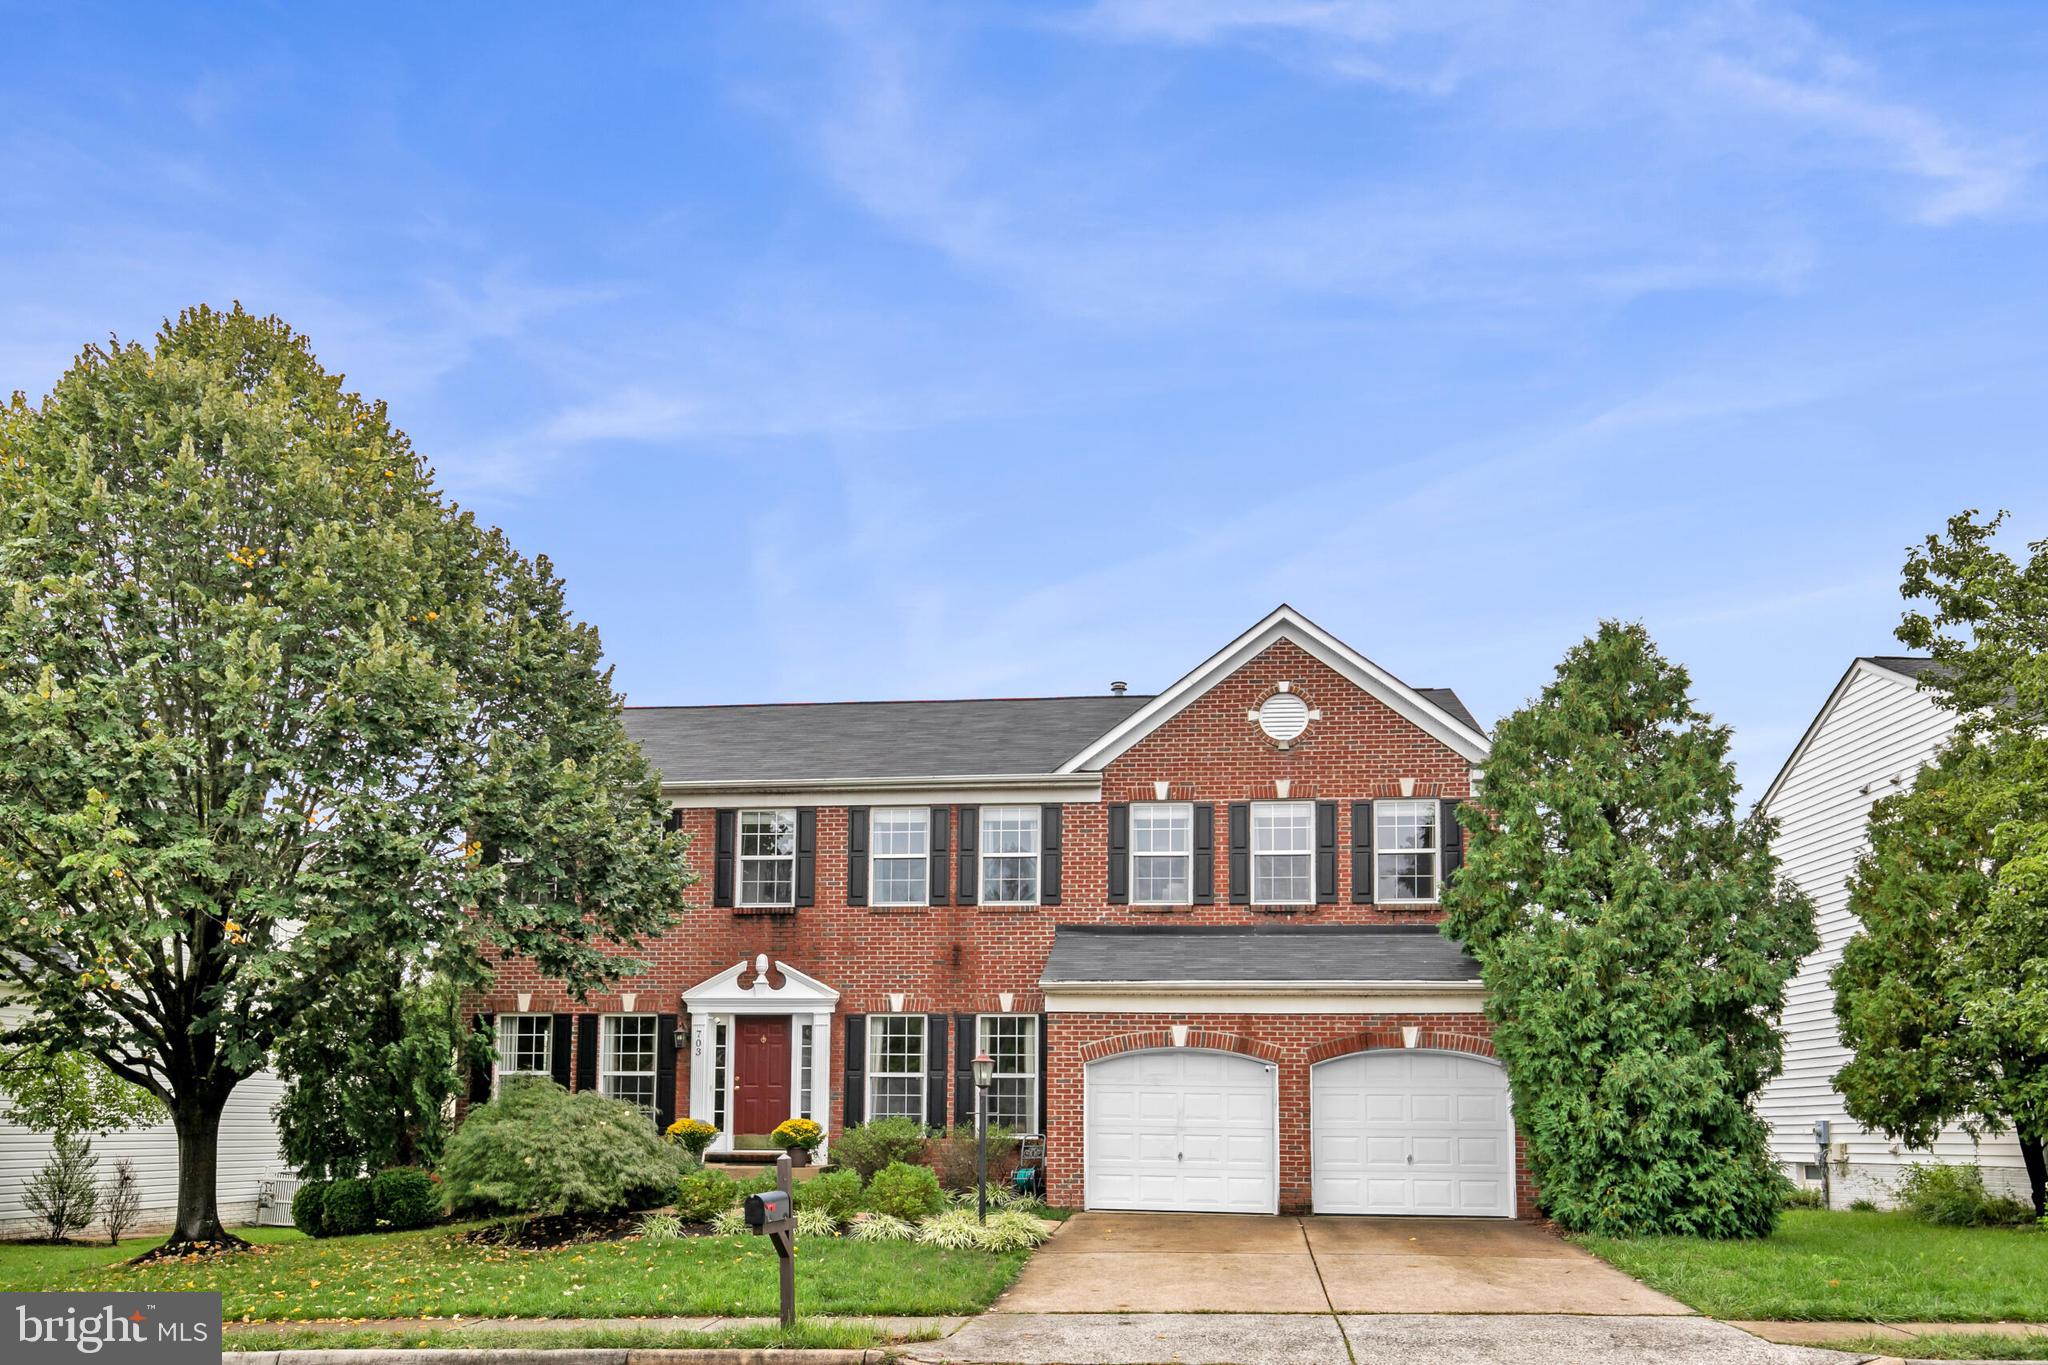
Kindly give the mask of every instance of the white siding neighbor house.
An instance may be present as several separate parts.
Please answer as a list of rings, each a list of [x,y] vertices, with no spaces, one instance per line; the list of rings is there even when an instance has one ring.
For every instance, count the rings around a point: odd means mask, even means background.
[[[1796,1181],[1816,1186],[1814,1123],[1824,1119],[1831,1124],[1830,1172],[1835,1205],[1862,1197],[1886,1204],[1905,1165],[1931,1160],[1978,1164],[1991,1190],[2026,1199],[2029,1190],[2017,1144],[2008,1134],[1975,1143],[1960,1129],[1945,1130],[1929,1150],[1910,1149],[1850,1119],[1830,1081],[1849,1056],[1838,1038],[1829,978],[1857,924],[1848,908],[1847,883],[1866,844],[1866,824],[1875,802],[1911,784],[1952,732],[1954,718],[1916,685],[1932,662],[1921,657],[1883,656],[1855,659],[1758,804],[1781,826],[1774,845],[1784,876],[1801,887],[1814,902],[1820,945],[1791,983],[1783,1024],[1786,1037],[1785,1070],[1759,1097],[1758,1110],[1771,1126],[1772,1152]]]
[[[231,1227],[257,1223],[260,1185],[288,1173],[271,1112],[283,1092],[282,1080],[267,1070],[243,1082],[233,1093],[223,1115],[219,1140],[217,1194],[222,1221]],[[118,1159],[131,1159],[143,1190],[136,1232],[159,1231],[171,1226],[176,1206],[177,1139],[168,1122],[151,1127],[95,1136],[92,1145],[102,1186],[111,1177]],[[40,1236],[43,1226],[22,1200],[25,1185],[50,1158],[50,1137],[16,1125],[0,1114],[0,1238]],[[87,1239],[105,1234],[96,1226],[72,1235]],[[292,1184],[280,1183],[284,1203],[287,1207]],[[1,1019],[20,1010],[16,1007],[0,1012]]]

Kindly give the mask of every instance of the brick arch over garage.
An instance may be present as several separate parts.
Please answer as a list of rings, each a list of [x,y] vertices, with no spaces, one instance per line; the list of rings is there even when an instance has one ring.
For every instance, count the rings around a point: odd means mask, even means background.
[[[1214,1030],[1189,1028],[1183,1042],[1177,1043],[1171,1030],[1153,1030],[1125,1033],[1089,1042],[1080,1049],[1078,1055],[1083,1065],[1123,1053],[1177,1048],[1230,1052],[1277,1064],[1284,1059],[1278,1047],[1244,1035]]]
[[[1366,1030],[1333,1038],[1311,1049],[1307,1059],[1310,1065],[1361,1052],[1380,1050],[1402,1050],[1410,1048],[1400,1028]],[[1457,1052],[1492,1060],[1498,1060],[1490,1038],[1477,1034],[1435,1029],[1423,1026],[1418,1028],[1412,1049]]]

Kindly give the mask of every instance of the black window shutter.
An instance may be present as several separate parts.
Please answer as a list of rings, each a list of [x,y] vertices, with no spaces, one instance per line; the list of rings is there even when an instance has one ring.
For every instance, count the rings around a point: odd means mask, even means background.
[[[972,1071],[972,1060],[978,1051],[977,1016],[973,1014],[960,1014],[955,1017],[955,1120],[956,1124],[971,1125],[975,1120],[975,1090]]]
[[[1463,803],[1455,799],[1443,799],[1440,805],[1440,822],[1439,837],[1441,849],[1441,882],[1446,884],[1462,865],[1464,853],[1464,832],[1457,819],[1457,809]]]
[[[484,1035],[485,1049],[471,1061],[468,1097],[471,1103],[480,1104],[490,1100],[493,1070],[492,1059],[495,1053],[495,1014],[479,1013],[473,1018],[473,1031]]]
[[[674,833],[680,830],[682,823],[682,813],[680,807],[671,807],[665,816],[663,825],[665,833]]]
[[[734,875],[737,811],[723,809],[716,811],[715,828],[714,889],[713,906],[728,907],[735,905],[734,887]]]
[[[865,1067],[866,1045],[865,1016],[848,1014],[843,1021],[844,1045],[844,1063],[843,1122],[847,1128],[864,1122],[865,1104]]]
[[[928,1037],[926,1122],[928,1127],[944,1128],[946,1109],[948,1020],[944,1014],[927,1015],[927,1033]]]
[[[558,1012],[552,1018],[552,1038],[550,1050],[550,1065],[551,1079],[565,1089],[569,1087],[571,1075],[572,1015]]]
[[[957,808],[957,903],[961,905],[978,905],[979,872],[978,867],[978,807],[964,806]]]
[[[1316,853],[1315,857],[1316,899],[1318,903],[1336,903],[1338,890],[1337,817],[1337,803],[1333,801],[1318,801],[1315,806]]]
[[[846,896],[848,906],[866,906],[868,902],[868,848],[869,812],[867,808],[848,808]]]
[[[678,1016],[672,1013],[657,1015],[657,1044],[655,1064],[656,1112],[657,1129],[664,1132],[676,1119],[676,1037]]]
[[[951,903],[949,883],[951,871],[948,834],[949,826],[949,812],[947,807],[934,807],[929,810],[928,879],[929,905],[942,906]]]
[[[1373,804],[1369,801],[1352,802],[1352,833],[1351,848],[1352,870],[1352,902],[1356,904],[1374,904],[1375,862],[1373,855]]]
[[[1062,902],[1062,806],[1055,804],[1048,804],[1041,807],[1041,856],[1039,904],[1054,907]]]
[[[801,907],[813,906],[815,899],[816,843],[816,807],[801,807],[797,809],[796,854],[794,905]]]
[[[1038,1049],[1039,1103],[1038,1108],[1039,1134],[1043,1136],[1049,1127],[1048,1036],[1049,1015],[1041,1013],[1038,1017]]]
[[[1228,842],[1229,896],[1231,904],[1249,904],[1251,899],[1249,802],[1233,802],[1228,805]]]
[[[1214,807],[1212,803],[1197,803],[1192,806],[1192,874],[1191,897],[1195,904],[1214,904],[1213,870]]]
[[[1107,901],[1112,904],[1127,904],[1129,900],[1129,807],[1124,802],[1108,805],[1107,874]]]
[[[599,1015],[586,1013],[577,1016],[577,1038],[576,1089],[580,1091],[594,1091],[598,1087]]]

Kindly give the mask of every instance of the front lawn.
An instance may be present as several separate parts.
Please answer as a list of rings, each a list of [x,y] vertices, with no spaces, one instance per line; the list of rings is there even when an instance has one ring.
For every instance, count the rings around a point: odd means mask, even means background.
[[[1775,1235],[1759,1241],[1711,1241],[1679,1237],[1629,1239],[1583,1236],[1572,1239],[1633,1276],[1715,1318],[1732,1319],[1971,1322],[2004,1320],[2048,1322],[2048,1232],[2034,1229],[1961,1229],[1930,1226],[1902,1213],[1787,1210]]]
[[[1920,1360],[1956,1361],[1961,1360],[2048,1360],[2048,1336],[2012,1337],[1979,1332],[1928,1333],[1907,1341],[1886,1337],[1857,1337],[1814,1344],[1822,1348],[1860,1354]]]
[[[776,1256],[767,1239],[747,1236],[687,1238],[657,1245],[638,1239],[534,1251],[463,1242],[461,1226],[315,1241],[285,1229],[242,1230],[258,1247],[218,1258],[128,1266],[125,1261],[154,1243],[145,1239],[111,1247],[50,1247],[0,1244],[0,1289],[220,1290],[227,1320],[272,1321],[393,1317],[599,1317],[675,1315],[774,1315],[778,1305]],[[811,1238],[798,1243],[798,1309],[805,1315],[940,1315],[979,1312],[1014,1279],[1029,1254],[951,1251],[913,1244],[865,1244],[839,1238]]]

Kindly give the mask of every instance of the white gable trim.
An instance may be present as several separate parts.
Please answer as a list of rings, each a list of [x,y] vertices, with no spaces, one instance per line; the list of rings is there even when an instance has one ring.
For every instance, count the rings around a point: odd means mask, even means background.
[[[1908,691],[1918,691],[1917,681],[1878,664],[1867,658],[1860,657],[1853,661],[1806,730],[1757,803],[1756,808],[1760,813],[1768,813],[1769,806],[1780,787],[1799,762],[1847,693],[1853,680],[1860,676],[1879,678]]]
[[[1282,639],[1294,643],[1473,764],[1484,763],[1490,748],[1487,738],[1288,606],[1284,604],[1058,769],[1062,774],[1102,768],[1192,704],[1213,687]]]
[[[780,990],[770,985],[766,954],[761,954],[751,963],[744,960],[682,993],[682,1001],[692,1015],[723,1012],[764,1013],[822,1010],[829,1013],[835,1008],[840,994],[828,986],[778,960],[773,965],[784,981]],[[751,985],[741,986],[741,977],[751,974]]]

